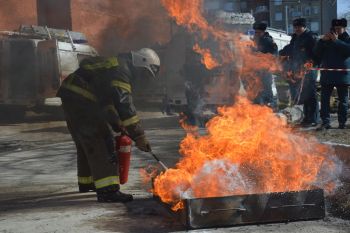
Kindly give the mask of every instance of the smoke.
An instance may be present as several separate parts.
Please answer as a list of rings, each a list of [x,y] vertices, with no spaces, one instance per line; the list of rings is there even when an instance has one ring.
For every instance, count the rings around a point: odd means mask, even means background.
[[[218,115],[210,120],[206,125],[207,133],[203,135],[188,133],[180,145],[180,152],[183,156],[176,165],[176,169],[170,169],[156,178],[154,184],[154,193],[160,196],[163,202],[175,203],[184,198],[223,196],[307,190],[312,190],[316,187],[324,189],[327,195],[333,193],[341,184],[340,176],[342,169],[342,163],[336,156],[331,146],[322,144],[313,136],[295,132],[290,128],[285,126],[285,122],[274,115],[271,109],[250,103],[247,99],[241,97],[233,107],[222,107],[218,109]]]
[[[182,199],[189,199],[201,197],[201,198],[208,197],[206,190],[206,187],[210,187],[215,196],[228,196],[233,194],[238,195],[242,195],[259,193],[261,186],[259,181],[263,174],[259,174],[259,169],[258,169],[247,164],[239,164],[233,163],[229,160],[225,159],[216,159],[218,160],[207,161],[200,170],[193,175],[191,186],[186,189],[182,190],[178,188],[177,191]],[[342,185],[340,178],[343,164],[333,153],[325,156],[325,160],[322,164],[315,180],[311,182],[302,184],[307,189],[310,187],[315,187],[326,190],[326,195],[332,195],[336,189]],[[293,159],[281,153],[280,159],[283,160],[285,159],[293,161]],[[266,189],[265,192],[269,193],[274,191]]]
[[[145,1],[133,0],[66,0],[62,1],[50,0],[29,0],[25,1],[11,0],[0,0],[0,30],[13,30],[19,28],[20,24],[34,25],[38,24],[61,29],[70,29],[84,33],[87,37],[91,45],[95,47],[102,55],[114,55],[118,52],[128,51],[132,49],[137,49],[143,47],[150,47],[163,44],[169,41],[171,36],[171,22],[159,0],[149,0]]]
[[[266,54],[258,52],[256,48],[255,42],[243,34],[250,26],[253,21],[253,17],[249,14],[244,14],[216,13],[203,11],[203,0],[161,0],[162,3],[170,15],[178,25],[182,26],[192,33],[195,39],[194,51],[202,55],[201,61],[212,74],[211,78],[212,82],[208,83],[205,88],[202,98],[208,103],[226,104],[231,105],[234,101],[234,97],[238,95],[241,89],[241,80],[244,84],[244,87],[247,95],[250,100],[254,100],[263,88],[263,79],[268,79],[267,74],[275,73],[281,69],[276,58],[271,54]]]
[[[89,40],[103,55],[114,55],[119,52],[124,52],[137,49],[143,47],[154,47],[165,43],[169,41],[171,36],[171,22],[164,9],[158,0],[149,0],[145,1],[133,0],[120,0],[116,1],[108,0],[80,0],[75,2],[72,7],[73,15],[73,29],[78,29],[86,33]]]
[[[224,160],[214,160],[206,162],[200,170],[194,175],[193,180],[191,187],[183,192],[180,199],[190,199],[198,197],[207,197],[205,190],[206,186],[211,188],[215,187],[215,193],[219,196],[227,196],[228,194],[235,193],[236,195],[245,194],[250,194],[254,189],[253,182],[249,182],[249,180],[241,174],[239,164],[233,164],[228,160],[222,159]],[[204,193],[200,193],[201,190]]]

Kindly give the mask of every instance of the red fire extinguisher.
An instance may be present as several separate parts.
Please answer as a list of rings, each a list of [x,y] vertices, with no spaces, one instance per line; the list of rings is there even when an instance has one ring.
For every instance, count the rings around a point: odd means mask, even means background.
[[[121,135],[116,137],[116,151],[118,151],[119,165],[119,172],[120,184],[125,184],[128,180],[128,176],[130,163],[131,153],[131,149],[132,141],[128,136],[124,135]]]

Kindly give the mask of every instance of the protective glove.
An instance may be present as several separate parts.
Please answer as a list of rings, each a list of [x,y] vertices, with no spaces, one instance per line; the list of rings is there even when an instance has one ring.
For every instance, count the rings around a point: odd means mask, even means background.
[[[135,140],[135,144],[138,149],[145,152],[151,152],[151,147],[148,141],[145,136],[142,136],[140,137]]]

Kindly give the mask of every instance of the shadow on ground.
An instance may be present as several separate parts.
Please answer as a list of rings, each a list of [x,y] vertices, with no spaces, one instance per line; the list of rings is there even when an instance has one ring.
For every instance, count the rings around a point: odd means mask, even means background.
[[[27,114],[24,116],[18,116],[10,114],[2,114],[0,113],[1,114],[0,119],[0,126],[10,125],[14,124],[27,123],[43,123],[53,121],[63,121],[64,119],[64,117],[51,114]]]
[[[154,233],[163,233],[167,232],[182,231],[186,228],[178,221],[163,207],[152,198],[144,198],[142,199],[137,199],[132,202],[126,204],[126,210],[123,214],[118,211],[105,217],[96,221],[95,227],[100,230],[106,231],[117,232],[123,232]],[[108,207],[109,210],[113,211],[113,207]]]
[[[105,231],[118,232],[131,232],[146,233],[150,232],[155,233],[180,231],[185,229],[170,213],[152,198],[146,198],[136,199],[132,202],[124,204],[122,203],[98,203],[96,200],[96,194],[92,192],[88,193],[80,194],[76,192],[61,192],[59,193],[52,193],[40,195],[34,194],[30,194],[25,197],[21,197],[0,201],[1,210],[0,214],[19,213],[37,213],[35,212],[45,213],[46,211],[67,212],[71,210],[85,209],[87,211],[93,211],[97,208],[103,208],[107,213],[90,222],[96,229]]]
[[[1,209],[0,213],[19,212],[17,211],[24,212],[28,211],[33,212],[39,211],[44,213],[45,209],[52,211],[53,209],[57,209],[59,212],[62,208],[66,211],[70,209],[76,209],[82,207],[90,206],[97,203],[95,193],[88,193],[80,194],[76,192],[63,192],[61,193],[48,193],[41,195],[33,193],[25,194],[21,197],[11,199],[1,200],[0,203]],[[6,193],[6,197],[11,197],[11,193]],[[19,195],[16,192],[13,196]]]
[[[20,132],[24,133],[64,133],[68,134],[69,132],[67,127],[65,126],[58,126],[60,127],[44,128],[33,130],[26,130]]]

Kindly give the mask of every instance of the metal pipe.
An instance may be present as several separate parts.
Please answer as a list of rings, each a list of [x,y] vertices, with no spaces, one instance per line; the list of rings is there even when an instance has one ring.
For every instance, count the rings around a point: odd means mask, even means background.
[[[289,22],[288,13],[288,5],[286,5],[285,8],[285,19],[286,29],[286,33],[289,34],[289,25],[288,20]]]
[[[48,35],[50,40],[52,39],[51,33],[50,32],[47,26],[44,27]]]
[[[66,30],[66,32],[70,41],[73,51],[76,51],[76,46],[75,46],[72,38],[70,34],[69,30]]]

